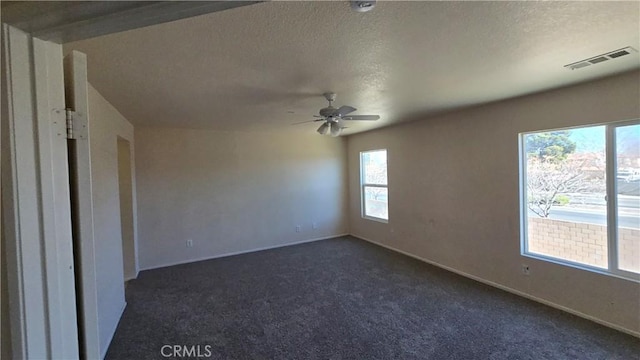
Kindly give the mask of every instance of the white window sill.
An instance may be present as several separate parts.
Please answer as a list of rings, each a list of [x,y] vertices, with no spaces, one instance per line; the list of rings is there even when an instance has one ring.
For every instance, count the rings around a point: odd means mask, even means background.
[[[388,224],[388,220],[387,219],[379,218],[371,216],[362,216],[363,219],[374,221],[382,223]]]
[[[634,282],[640,283],[640,274],[636,274],[629,272],[629,275],[622,273],[617,273],[609,271],[609,270],[569,261],[547,256],[540,254],[522,252],[521,255],[527,257],[560,265],[566,266],[586,271],[597,273],[603,275],[610,276]]]

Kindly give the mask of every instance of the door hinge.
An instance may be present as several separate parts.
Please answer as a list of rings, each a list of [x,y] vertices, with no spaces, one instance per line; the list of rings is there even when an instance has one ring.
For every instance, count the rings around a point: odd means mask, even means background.
[[[71,109],[67,108],[66,110],[65,108],[66,120],[66,126],[67,138],[70,139],[74,139],[73,126],[73,116],[74,112]]]
[[[87,139],[87,127],[86,118],[79,113],[68,108],[65,109],[66,119],[66,127],[67,139]]]

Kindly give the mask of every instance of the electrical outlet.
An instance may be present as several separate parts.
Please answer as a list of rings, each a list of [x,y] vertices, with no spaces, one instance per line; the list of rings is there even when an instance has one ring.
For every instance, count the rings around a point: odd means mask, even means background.
[[[193,243],[192,239],[187,239],[186,242],[186,247],[189,248],[193,247]]]
[[[312,229],[318,229],[318,224],[315,222],[313,222],[312,225]]]
[[[530,274],[530,269],[529,265],[525,264],[522,264],[522,274],[526,276],[529,276]]]
[[[301,225],[296,225],[295,229],[296,233],[300,233],[301,231]]]

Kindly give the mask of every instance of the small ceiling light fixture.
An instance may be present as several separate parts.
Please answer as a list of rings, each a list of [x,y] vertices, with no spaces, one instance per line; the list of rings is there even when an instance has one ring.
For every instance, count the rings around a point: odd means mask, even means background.
[[[371,10],[375,7],[376,3],[376,0],[371,0],[369,1],[350,1],[351,6],[352,10],[353,10],[357,12],[366,12]]]

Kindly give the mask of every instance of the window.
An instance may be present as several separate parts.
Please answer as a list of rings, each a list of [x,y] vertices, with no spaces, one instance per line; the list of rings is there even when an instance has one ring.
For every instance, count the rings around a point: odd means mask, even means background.
[[[362,217],[386,222],[388,219],[388,195],[387,172],[387,150],[381,150],[360,152],[361,178]]]
[[[525,255],[638,280],[640,272],[640,122],[633,121],[603,125],[520,134],[521,155],[522,250]]]

